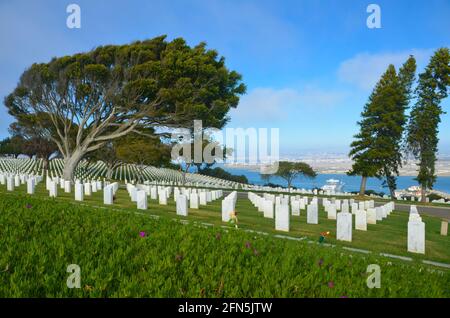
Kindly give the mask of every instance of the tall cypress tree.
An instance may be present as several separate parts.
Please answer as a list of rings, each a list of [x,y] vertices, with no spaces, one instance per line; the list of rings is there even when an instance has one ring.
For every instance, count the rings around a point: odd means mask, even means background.
[[[355,136],[355,140],[351,145],[350,155],[354,161],[350,175],[361,175],[362,179],[360,191],[360,195],[364,195],[367,177],[385,178],[384,183],[389,189],[392,197],[396,188],[396,176],[399,172],[402,162],[401,142],[406,121],[405,112],[409,103],[416,65],[414,57],[411,56],[401,68],[398,75],[393,65],[389,65],[386,71],[382,76],[371,95],[361,115],[363,119],[359,122],[360,132]]]
[[[376,111],[376,104],[380,94],[384,90],[386,73],[385,73],[375,87],[364,107],[363,111],[361,114],[362,119],[357,123],[360,127],[360,131],[354,136],[355,140],[351,144],[351,149],[349,155],[354,161],[352,168],[348,173],[350,175],[359,175],[362,177],[359,195],[364,195],[365,193],[367,178],[370,177],[375,177],[381,166],[376,152],[373,146],[376,140],[376,128],[379,123],[380,119]],[[389,69],[393,70],[394,66],[390,65]]]
[[[440,104],[442,100],[448,96],[448,88],[450,84],[450,53],[448,48],[441,48],[435,52],[424,72],[419,75],[419,81],[416,90],[417,100],[411,112],[408,125],[407,138],[407,146],[418,162],[419,171],[416,179],[421,187],[421,194],[422,202],[426,202],[426,189],[432,189],[436,180],[435,169],[435,163],[437,159],[439,125],[443,111]]]
[[[405,127],[407,120],[406,111],[408,108],[412,93],[412,86],[415,78],[416,62],[414,57],[410,56],[400,69],[396,79],[394,76],[394,72],[390,72],[390,80],[380,96],[378,105],[381,118],[377,131],[378,149],[380,152],[380,162],[382,167],[376,175],[380,178],[385,178],[383,184],[388,187],[392,198],[395,196],[396,182],[396,178],[399,174],[399,170],[402,165],[403,158],[402,143]]]

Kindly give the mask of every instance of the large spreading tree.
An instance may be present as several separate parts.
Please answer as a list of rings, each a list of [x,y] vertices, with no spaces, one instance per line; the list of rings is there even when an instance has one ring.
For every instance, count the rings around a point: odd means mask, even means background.
[[[89,52],[52,59],[49,63],[34,64],[23,73],[15,90],[5,98],[5,104],[12,116],[36,116],[36,123],[56,145],[65,162],[63,174],[63,178],[67,180],[73,179],[73,172],[79,162],[85,155],[102,147],[112,140],[122,137],[143,127],[156,127],[173,128],[191,126],[194,119],[202,120],[204,127],[222,128],[228,120],[227,114],[230,108],[237,106],[240,95],[246,91],[239,74],[226,68],[224,59],[215,50],[207,50],[204,42],[192,48],[181,38],[169,42],[162,36],[152,39],[125,45],[111,45],[99,47]],[[46,115],[45,120],[40,120],[40,114]]]
[[[306,163],[302,162],[279,161],[278,164],[278,168],[276,172],[272,174],[261,174],[262,178],[267,181],[274,176],[279,177],[283,179],[287,182],[287,187],[291,188],[293,181],[299,177],[314,178],[318,175],[311,166]]]
[[[432,189],[436,180],[435,169],[435,163],[437,159],[439,124],[441,120],[441,116],[444,112],[441,106],[441,101],[448,96],[448,88],[450,84],[450,53],[448,48],[441,48],[435,52],[424,72],[420,74],[416,94],[417,100],[410,114],[407,132],[407,143],[408,147],[418,162],[419,171],[416,179],[420,185],[422,193],[421,198],[424,203],[426,200],[426,189]]]
[[[390,64],[377,84],[362,112],[362,120],[358,122],[360,129],[351,145],[350,155],[354,162],[349,175],[360,175],[362,178],[360,190],[360,195],[364,195],[368,177],[384,178],[384,184],[389,188],[391,196],[394,197],[396,186],[396,177],[399,173],[403,158],[402,145],[402,138],[406,121],[406,113],[411,97],[412,86],[415,77],[416,63],[412,55],[403,65],[397,74],[394,66]]]

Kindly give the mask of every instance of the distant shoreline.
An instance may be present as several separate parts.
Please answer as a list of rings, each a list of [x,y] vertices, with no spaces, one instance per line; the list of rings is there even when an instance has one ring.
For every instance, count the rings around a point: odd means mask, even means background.
[[[223,167],[231,169],[240,169],[252,171],[257,172],[259,172],[259,166],[255,165],[235,164],[221,164]],[[316,172],[320,174],[329,174],[346,175],[346,172],[340,169],[338,170],[326,169],[322,168],[315,168]],[[446,171],[441,171],[437,170],[435,174],[439,177],[450,177],[450,171],[444,170]],[[410,171],[405,171],[401,172],[399,176],[412,177],[414,177],[418,175],[409,170]],[[310,160],[305,160],[306,163]],[[450,162],[449,164],[449,170],[450,168]]]

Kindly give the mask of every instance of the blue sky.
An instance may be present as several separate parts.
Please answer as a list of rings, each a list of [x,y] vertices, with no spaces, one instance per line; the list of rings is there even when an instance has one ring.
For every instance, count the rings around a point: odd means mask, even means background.
[[[293,156],[307,152],[347,152],[353,135],[357,130],[356,122],[374,84],[390,62],[399,65],[411,54],[415,54],[420,70],[426,65],[431,54],[437,48],[450,45],[450,1],[377,1],[344,0],[246,1],[221,0],[109,1],[92,0],[16,1],[0,0],[0,95],[1,99],[14,88],[21,73],[34,62],[48,61],[51,57],[89,50],[102,44],[121,44],[166,34],[169,39],[183,36],[192,46],[203,40],[226,58],[228,67],[242,74],[248,90],[237,109],[231,112],[230,127],[255,127],[280,128],[281,155]],[[66,6],[76,2],[81,8],[81,29],[67,29],[66,24]],[[440,153],[450,153],[450,114],[445,114],[440,127]],[[381,6],[381,29],[370,29],[366,27],[367,7],[371,2]],[[7,127],[12,120],[1,106],[0,113],[0,137],[8,136]],[[447,99],[442,106],[450,113],[450,103]]]

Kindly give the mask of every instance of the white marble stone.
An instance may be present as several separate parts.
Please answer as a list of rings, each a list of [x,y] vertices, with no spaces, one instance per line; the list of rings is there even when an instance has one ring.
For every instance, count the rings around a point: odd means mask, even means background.
[[[188,212],[187,197],[186,195],[179,194],[176,203],[176,211],[177,215],[186,216],[188,216]]]
[[[114,196],[113,192],[113,187],[111,186],[106,186],[103,190],[103,195],[104,203],[105,205],[109,205],[113,204],[113,196]]]
[[[361,210],[365,210],[365,205],[364,201],[360,201],[358,204],[358,209]]]
[[[10,176],[8,176],[7,179],[7,191],[14,191],[15,184],[14,182],[14,178]]]
[[[167,205],[167,199],[168,197],[167,192],[164,188],[163,190],[160,190],[158,194],[159,204],[162,205]]]
[[[199,209],[199,205],[198,194],[196,193],[191,193],[190,198],[190,208],[193,209]]]
[[[377,223],[376,210],[375,208],[369,208],[367,211],[367,223],[370,224],[375,224]]]
[[[376,212],[376,217],[377,221],[381,221],[383,218],[383,211],[381,207],[377,207],[375,208]]]
[[[91,184],[89,183],[84,183],[84,195],[88,196],[92,195],[91,186]]]
[[[318,224],[318,205],[316,204],[309,204],[307,208],[307,223],[310,224]]]
[[[17,175],[15,175],[14,178],[14,185],[15,187],[19,187],[20,185],[20,177]]]
[[[200,192],[199,195],[199,204],[202,205],[207,205],[207,199],[206,192]]]
[[[92,181],[91,184],[91,188],[93,193],[97,192],[98,188],[97,190],[97,183],[94,181]]]
[[[49,196],[52,197],[57,197],[58,189],[58,185],[56,181],[52,181],[50,185],[50,191]]]
[[[416,219],[418,220],[410,220],[408,223],[408,239],[407,246],[408,252],[416,253],[425,254],[425,224],[423,221]]]
[[[64,192],[66,193],[70,193],[71,191],[71,182],[69,181],[65,181],[64,184]]]
[[[343,202],[341,206],[341,212],[348,213],[350,212],[348,202]]]
[[[336,207],[336,210],[339,211],[341,210],[342,206],[341,200],[337,199],[336,199],[334,203]]]
[[[135,186],[132,186],[129,188],[129,192],[130,198],[132,202],[136,202],[137,200],[137,191],[138,191],[136,187]]]
[[[293,216],[300,216],[300,201],[298,200],[293,200],[291,206],[292,210],[291,211]]]
[[[150,198],[153,200],[157,200],[158,198],[157,191],[157,187],[151,187],[150,192]]]
[[[230,199],[226,199],[222,200],[222,220],[223,222],[227,222],[230,220],[231,214],[233,211],[234,213],[234,208],[233,201]]]
[[[330,219],[335,220],[336,218],[337,211],[336,210],[336,206],[334,204],[330,204],[328,207],[328,212],[327,210],[328,215],[328,219]]]
[[[33,178],[29,178],[27,181],[27,193],[30,194],[34,194],[35,190],[35,179]]]
[[[137,209],[146,210],[147,208],[147,195],[146,191],[142,190],[138,190],[136,194],[137,198]]]
[[[84,193],[83,184],[79,183],[76,183],[75,186],[75,200],[78,201],[83,201],[84,199]]]
[[[351,213],[354,214],[355,214],[358,209],[358,204],[354,202],[352,203],[351,204]]]
[[[263,199],[264,208],[263,213],[264,211],[264,217],[267,218],[274,218],[274,205],[272,201],[270,200],[265,200]]]
[[[362,210],[358,210],[355,214],[355,229],[358,230],[367,231],[367,215],[366,211]]]
[[[275,214],[275,229],[278,231],[283,231],[288,232],[289,230],[289,205],[287,204],[282,204],[278,206],[277,206]],[[271,204],[273,203],[270,200]]]
[[[337,213],[337,222],[336,239],[339,240],[351,242],[352,240],[352,214],[348,213],[346,213],[340,212],[342,213]]]

